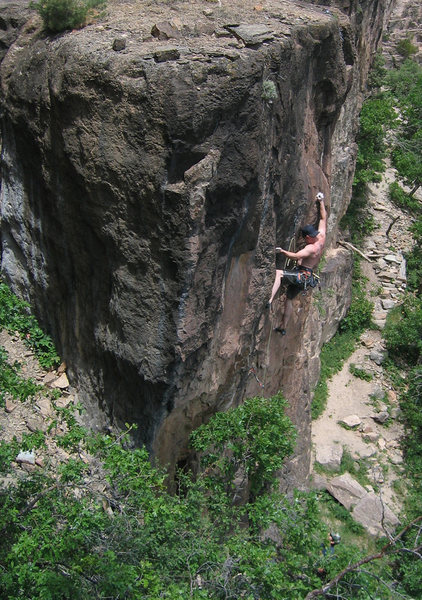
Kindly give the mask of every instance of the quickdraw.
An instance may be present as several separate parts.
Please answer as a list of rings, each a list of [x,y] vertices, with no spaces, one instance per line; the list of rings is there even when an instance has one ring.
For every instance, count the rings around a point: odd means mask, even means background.
[[[251,374],[254,376],[258,384],[261,388],[263,388],[265,387],[264,383],[261,382],[257,375],[254,367],[251,367],[248,372],[248,375]]]
[[[303,294],[306,294],[307,288],[309,287],[313,288],[317,286],[319,282],[319,276],[314,273],[312,269],[306,268],[308,269],[299,270],[297,274],[297,278],[298,282],[303,288]]]

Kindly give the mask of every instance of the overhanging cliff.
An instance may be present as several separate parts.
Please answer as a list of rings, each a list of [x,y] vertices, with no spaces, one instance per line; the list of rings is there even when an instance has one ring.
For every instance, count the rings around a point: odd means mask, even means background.
[[[362,90],[370,60],[382,30],[389,2],[346,0],[329,7],[307,2],[223,0],[217,4],[205,2],[147,6],[141,2],[110,3],[109,15],[86,28],[56,36],[45,35],[33,13],[23,22],[9,17],[26,3],[0,1],[0,14],[8,40],[1,68],[2,102],[2,271],[19,294],[30,300],[68,364],[71,380],[96,425],[138,423],[137,439],[170,466],[185,457],[189,432],[216,411],[238,403],[246,396],[284,391],[300,435],[297,452],[287,483],[304,481],[309,468],[311,391],[318,377],[320,345],[333,333],[350,300],[350,255],[335,248],[339,221],[349,203],[356,150],[354,142]],[[323,312],[310,295],[298,298],[287,337],[271,333],[282,313],[282,299],[271,316],[266,308],[275,272],[274,245],[286,247],[304,222],[315,219],[313,197],[322,189],[330,205],[329,247],[321,278]],[[276,93],[271,100],[263,98],[263,83],[273,81]]]

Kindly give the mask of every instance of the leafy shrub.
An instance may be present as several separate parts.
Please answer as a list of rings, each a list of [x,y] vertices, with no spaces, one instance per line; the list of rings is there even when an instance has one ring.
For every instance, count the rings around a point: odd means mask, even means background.
[[[19,373],[20,365],[16,362],[12,365],[7,362],[8,356],[7,352],[4,348],[0,347],[0,399],[3,401],[6,392],[15,399],[19,399],[23,401],[35,395],[41,388],[32,380],[21,377]]]
[[[397,119],[394,109],[392,98],[387,94],[382,93],[370,98],[363,104],[360,117],[360,128],[358,138],[358,151],[355,176],[354,185],[358,187],[372,181],[380,181],[379,173],[384,172],[385,168],[383,161],[386,155],[386,147],[384,139],[386,128],[392,129],[395,126]]]
[[[89,13],[92,9],[105,4],[107,0],[40,0],[31,2],[30,6],[36,10],[40,15],[47,30],[53,32],[58,32],[79,27],[84,24]]]
[[[421,212],[422,206],[420,202],[405,192],[397,182],[392,182],[389,187],[390,198],[395,205],[402,209],[407,210],[413,213]]]
[[[349,332],[353,333],[357,336],[366,329],[371,326],[372,322],[373,304],[366,296],[365,289],[361,280],[359,279],[354,279],[352,286],[352,301],[348,313],[341,322],[339,328],[340,332]]]
[[[410,228],[415,241],[413,248],[410,252],[406,254],[407,266],[407,283],[409,290],[416,291],[420,296],[422,293],[422,217],[419,217]]]
[[[272,101],[276,99],[277,99],[278,96],[276,86],[274,82],[270,80],[264,80],[262,86],[262,92],[261,96],[264,100],[268,101]]]
[[[385,78],[387,73],[387,69],[385,67],[385,60],[381,52],[377,52],[375,58],[368,76],[368,84],[370,88],[374,88],[379,89],[385,82]]]
[[[294,428],[285,413],[286,400],[279,394],[269,399],[259,397],[248,399],[237,408],[214,415],[209,423],[198,428],[191,436],[191,442],[194,449],[201,453],[201,464],[206,468],[212,468],[216,476],[223,481],[225,485],[231,487],[236,475],[242,468],[249,481],[251,490],[254,495],[260,492],[266,484],[274,482],[275,473],[282,465],[284,460],[293,450],[295,435]]]
[[[0,281],[0,328],[4,328],[11,332],[17,331],[28,346],[32,348],[36,355],[41,365],[46,369],[58,364],[59,359],[53,343],[51,337],[43,332],[34,316],[30,312],[29,304],[14,295],[6,284]]]
[[[393,357],[400,357],[409,362],[409,364],[416,365],[422,353],[422,298],[415,297],[409,294],[401,305],[394,308],[388,315],[384,332],[387,348]]]
[[[402,39],[396,44],[396,49],[399,54],[405,58],[409,58],[411,55],[415,54],[418,50],[418,48],[412,43],[412,39],[408,37],[406,37]]]

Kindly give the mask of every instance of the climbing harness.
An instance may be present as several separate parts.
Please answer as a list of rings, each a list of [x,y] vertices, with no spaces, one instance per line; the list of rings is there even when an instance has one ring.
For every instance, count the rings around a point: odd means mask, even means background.
[[[298,267],[297,278],[298,284],[303,288],[302,295],[306,295],[308,287],[314,288],[318,285],[319,281],[319,276],[315,274],[311,268],[307,267]]]

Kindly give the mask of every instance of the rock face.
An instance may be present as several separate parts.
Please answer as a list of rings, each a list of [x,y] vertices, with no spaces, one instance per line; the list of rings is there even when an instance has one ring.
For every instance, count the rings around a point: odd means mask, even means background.
[[[274,0],[265,9],[245,0],[235,1],[226,6],[184,3],[139,15],[136,3],[112,3],[105,21],[54,37],[41,32],[37,16],[14,21],[9,12],[27,2],[0,2],[0,14],[8,34],[1,70],[2,99],[2,270],[15,291],[33,303],[44,326],[51,332],[93,423],[123,427],[125,422],[137,423],[136,443],[144,443],[161,462],[173,466],[187,457],[188,433],[215,412],[236,405],[249,395],[271,395],[281,388],[289,401],[289,412],[300,433],[296,454],[285,473],[285,486],[304,482],[310,467],[310,400],[318,375],[320,345],[332,336],[350,301],[351,254],[334,246],[340,219],[349,203],[356,150],[354,142],[362,88],[391,3],[367,0],[358,12],[356,0],[343,0],[330,7]],[[283,297],[270,315],[266,307],[275,274],[275,245],[287,247],[305,222],[316,220],[314,194],[322,190],[330,208],[328,249],[321,275],[322,291],[298,297],[286,337],[272,332],[282,316]],[[275,98],[263,98],[263,82],[274,82]],[[150,33],[166,29],[165,36]]]

